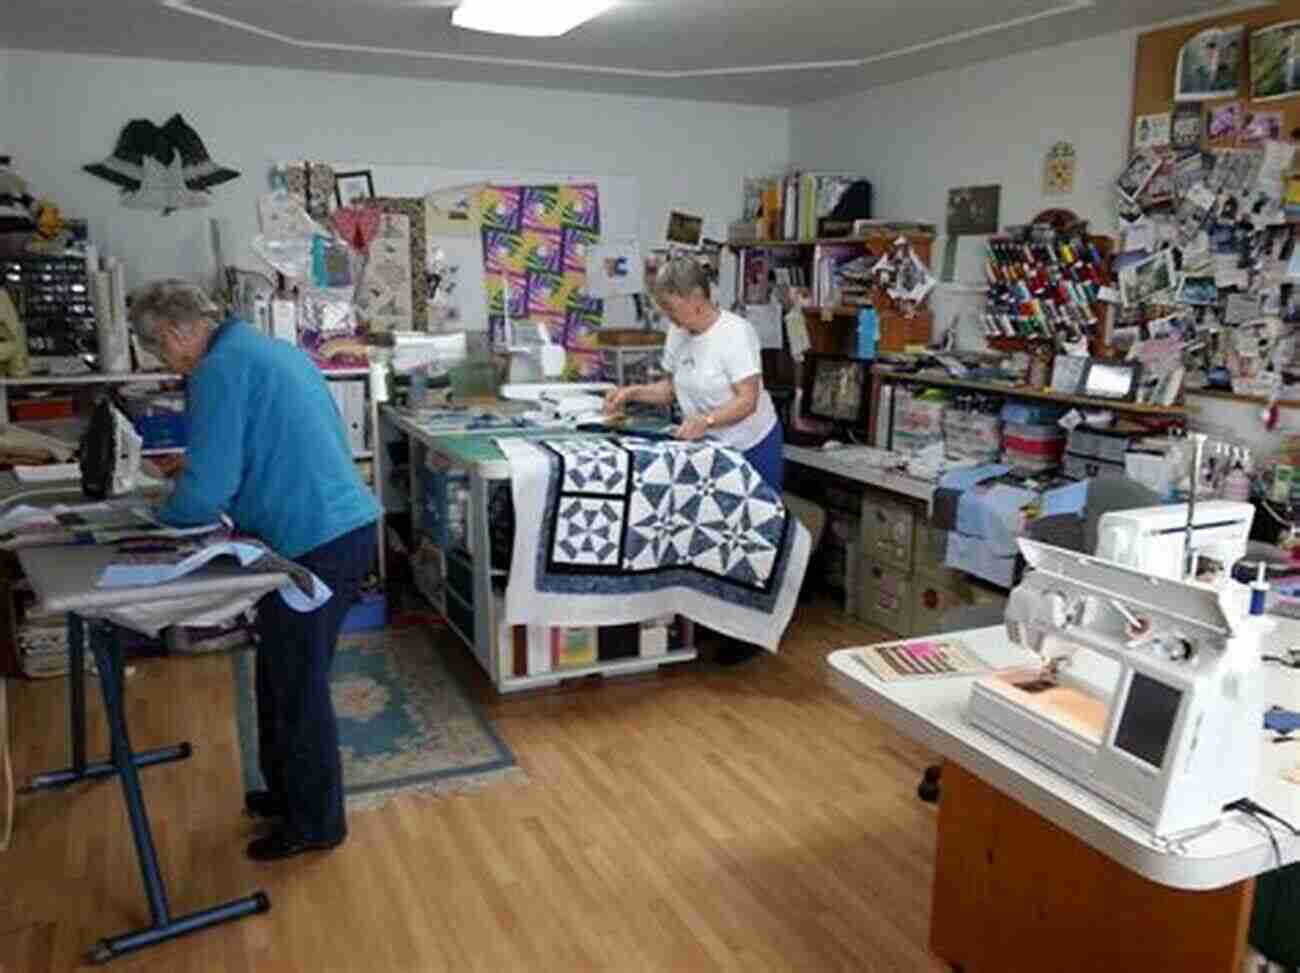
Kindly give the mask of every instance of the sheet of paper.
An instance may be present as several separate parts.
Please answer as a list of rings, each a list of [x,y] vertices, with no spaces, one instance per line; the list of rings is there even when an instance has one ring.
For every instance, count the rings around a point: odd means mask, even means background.
[[[785,324],[792,358],[796,361],[801,361],[805,353],[811,348],[811,344],[804,314],[801,308],[795,307],[786,315]]]
[[[1249,282],[1248,273],[1245,269],[1239,267],[1239,257],[1234,253],[1227,254],[1215,254],[1214,261],[1216,286],[1220,288],[1238,287],[1243,288],[1247,287]]]
[[[1143,218],[1125,227],[1123,231],[1123,251],[1154,251],[1156,244],[1156,229],[1154,224],[1149,218]]]
[[[1225,310],[1225,322],[1229,324],[1238,324],[1248,321],[1257,315],[1259,311],[1259,305],[1253,295],[1229,294],[1227,300]]]
[[[762,305],[746,305],[745,316],[755,328],[762,348],[780,350],[783,346],[782,307],[778,302]]]
[[[644,263],[641,256],[639,241],[634,240],[597,244],[589,250],[587,266],[587,291],[590,296],[603,299],[615,296],[626,296],[644,292]]]

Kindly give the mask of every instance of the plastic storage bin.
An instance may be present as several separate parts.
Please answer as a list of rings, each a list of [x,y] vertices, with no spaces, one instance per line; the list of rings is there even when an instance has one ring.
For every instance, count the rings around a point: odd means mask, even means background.
[[[379,592],[371,592],[362,595],[356,603],[352,605],[346,614],[341,627],[341,633],[347,633],[381,630],[387,625],[387,606],[385,596]]]

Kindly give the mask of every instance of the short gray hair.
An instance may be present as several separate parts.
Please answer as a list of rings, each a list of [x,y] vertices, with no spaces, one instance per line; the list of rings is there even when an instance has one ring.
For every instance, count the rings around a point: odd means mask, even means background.
[[[710,275],[706,267],[696,260],[688,256],[678,256],[670,259],[660,267],[655,276],[653,287],[654,294],[680,298],[689,298],[697,292],[701,292],[706,300],[710,298]]]
[[[162,326],[171,325],[183,329],[198,327],[206,331],[215,327],[222,315],[222,309],[203,289],[188,281],[173,278],[153,282],[134,291],[129,298],[129,314],[133,331],[144,345],[157,347],[160,339],[159,331]]]

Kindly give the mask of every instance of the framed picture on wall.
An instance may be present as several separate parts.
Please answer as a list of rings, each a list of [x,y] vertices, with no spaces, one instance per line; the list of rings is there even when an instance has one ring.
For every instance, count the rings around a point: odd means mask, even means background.
[[[363,200],[374,198],[375,194],[372,174],[370,170],[362,171],[340,172],[335,173],[335,188],[336,202],[339,207],[352,206]]]

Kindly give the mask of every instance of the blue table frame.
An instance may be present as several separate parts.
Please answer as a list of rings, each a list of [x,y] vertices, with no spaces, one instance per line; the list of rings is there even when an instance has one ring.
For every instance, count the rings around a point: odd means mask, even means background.
[[[188,758],[193,750],[188,742],[138,753],[131,749],[124,703],[124,663],[117,627],[107,622],[84,619],[76,613],[69,613],[68,636],[70,662],[69,687],[72,767],[34,776],[28,790],[59,788],[84,780],[113,776],[120,778],[151,916],[149,926],[98,940],[86,959],[98,963],[212,926],[270,910],[270,898],[262,891],[179,917],[171,913],[139,781],[139,768]],[[85,659],[87,644],[94,657],[102,690],[111,739],[111,760],[103,762],[86,763]]]

